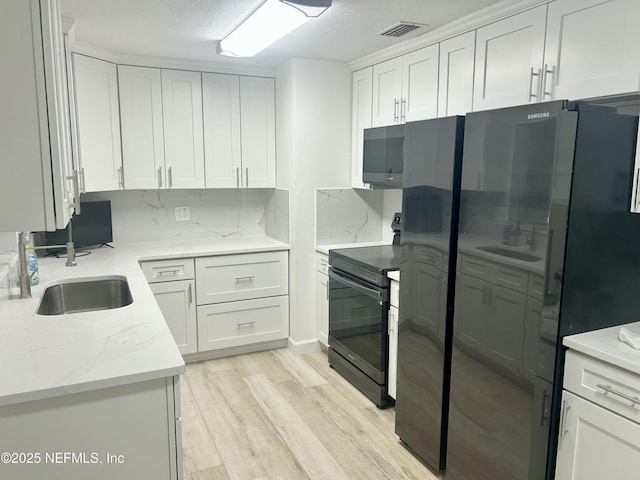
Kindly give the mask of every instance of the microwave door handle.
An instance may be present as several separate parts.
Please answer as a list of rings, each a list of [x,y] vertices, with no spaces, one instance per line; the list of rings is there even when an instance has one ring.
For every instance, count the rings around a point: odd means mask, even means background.
[[[387,301],[382,291],[375,289],[367,287],[361,284],[336,273],[330,269],[328,274],[330,279],[333,279],[347,285],[352,288],[370,297],[375,298],[380,302]]]

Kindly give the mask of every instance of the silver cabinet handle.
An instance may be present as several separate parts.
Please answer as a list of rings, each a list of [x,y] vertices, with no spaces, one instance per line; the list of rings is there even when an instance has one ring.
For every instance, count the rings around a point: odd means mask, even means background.
[[[118,173],[119,187],[120,189],[124,189],[123,169],[122,167],[118,167]]]
[[[193,305],[192,289],[192,285],[190,282],[188,289],[188,296],[190,306],[192,303]]]
[[[248,167],[246,167],[245,172],[245,187],[249,188],[249,180]]]
[[[168,170],[168,187],[171,188],[173,187],[172,167],[169,167]]]
[[[81,185],[80,189],[81,193],[86,193],[85,172],[84,168],[81,168],[80,171]]]
[[[158,188],[162,188],[162,167],[158,167],[157,173],[158,177]]]
[[[399,107],[399,101],[398,99],[394,99],[394,123],[397,123],[399,119],[399,111],[398,113]]]
[[[236,183],[238,189],[240,186],[240,169],[238,166],[236,169]]]
[[[255,326],[255,322],[253,321],[251,322],[237,323],[236,326],[237,328],[241,328],[246,327],[252,328]]]
[[[81,214],[80,199],[79,176],[77,170],[73,170],[72,175],[66,177],[67,180],[71,180],[73,183],[73,197],[74,195],[73,203],[69,206],[75,209],[76,214]]]
[[[566,426],[568,411],[570,410],[571,406],[566,400],[563,400],[562,407],[560,424],[560,438],[563,438],[569,431],[569,430]]]
[[[540,424],[542,426],[543,426],[547,417],[548,411],[546,407],[546,402],[549,395],[546,390],[543,391],[542,406]]]
[[[239,283],[243,281],[251,282],[254,281],[255,277],[256,276],[243,276],[241,277],[235,277],[235,283]]]
[[[544,100],[548,94],[550,97],[552,93],[551,88],[548,92],[547,89],[547,82],[549,75],[553,75],[555,71],[555,67],[552,67],[549,71],[547,63],[544,66],[543,74],[543,78],[542,85],[543,83],[542,94],[542,100]]]
[[[635,405],[640,403],[640,398],[636,396],[631,396],[622,392],[616,390],[610,385],[597,384],[596,386],[601,389],[605,391],[604,395],[610,394],[621,397],[625,400],[632,402],[631,407],[635,407]]]
[[[404,123],[406,119],[406,99],[404,98],[403,97],[401,101],[400,116],[400,123]]]
[[[538,97],[538,92],[534,93],[533,90],[533,81],[534,77],[540,77],[541,73],[540,69],[538,69],[535,72],[533,67],[531,67],[530,75],[529,94],[529,100],[533,99]],[[540,87],[540,80],[538,83],[538,87]]]
[[[159,270],[157,271],[155,276],[157,277],[161,277],[165,275],[165,274],[169,275],[176,276],[180,275],[180,269],[171,269],[167,270]]]

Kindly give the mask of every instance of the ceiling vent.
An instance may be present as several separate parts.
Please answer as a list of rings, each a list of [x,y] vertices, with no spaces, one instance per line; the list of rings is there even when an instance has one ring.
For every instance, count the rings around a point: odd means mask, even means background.
[[[405,22],[402,21],[388,27],[377,33],[377,35],[385,36],[390,37],[400,37],[405,35],[419,28],[427,26],[428,25],[415,23]]]

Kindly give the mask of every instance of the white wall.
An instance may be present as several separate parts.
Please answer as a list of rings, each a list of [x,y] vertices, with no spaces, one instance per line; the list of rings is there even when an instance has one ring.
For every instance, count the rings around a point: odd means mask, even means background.
[[[290,288],[290,337],[294,345],[316,345],[315,314],[315,188],[340,188],[350,185],[351,72],[347,64],[303,59],[292,59],[279,67],[276,74],[276,102],[278,187],[290,189],[293,195],[291,219]]]

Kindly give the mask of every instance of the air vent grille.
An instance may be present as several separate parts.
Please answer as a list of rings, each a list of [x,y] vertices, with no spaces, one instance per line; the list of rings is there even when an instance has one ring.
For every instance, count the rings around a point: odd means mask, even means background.
[[[378,35],[390,37],[400,37],[409,33],[419,28],[426,26],[422,24],[405,22],[399,22],[384,29],[376,34]]]

